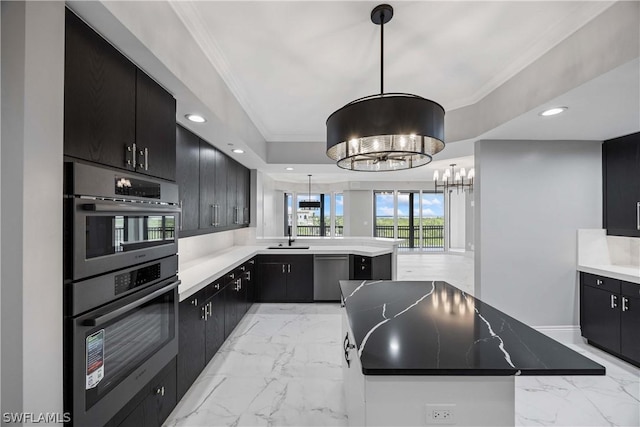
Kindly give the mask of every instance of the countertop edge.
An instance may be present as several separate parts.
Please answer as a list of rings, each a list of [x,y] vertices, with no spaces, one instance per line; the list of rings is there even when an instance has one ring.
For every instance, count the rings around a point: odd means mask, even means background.
[[[265,246],[257,245],[253,246],[234,246],[188,262],[188,267],[177,272],[182,282],[178,289],[180,303],[200,290],[221,277],[229,271],[258,255],[285,255],[348,254],[367,256],[373,257],[393,253],[394,247],[387,248],[372,246],[346,246],[339,248],[332,246],[312,246],[308,249],[269,249]],[[197,278],[188,278],[189,274],[198,268],[203,268],[203,264],[219,262],[222,257],[229,258],[223,267],[212,265],[211,270],[205,274],[199,274]]]
[[[582,272],[594,274],[612,278],[638,284],[640,284],[640,267],[638,271],[638,275],[634,275],[623,271],[619,271],[619,269],[627,269],[631,270],[632,267],[606,266],[600,266],[578,265],[577,270]],[[615,271],[617,267],[618,271]]]

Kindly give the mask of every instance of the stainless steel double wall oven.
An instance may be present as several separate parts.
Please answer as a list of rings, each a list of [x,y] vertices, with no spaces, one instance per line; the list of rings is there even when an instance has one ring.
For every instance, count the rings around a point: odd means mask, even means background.
[[[179,215],[178,188],[175,184],[135,174],[73,161],[65,161],[65,212],[64,216],[65,304],[65,364],[64,368],[65,410],[71,412],[72,425],[104,425],[177,355],[178,262],[177,257]]]

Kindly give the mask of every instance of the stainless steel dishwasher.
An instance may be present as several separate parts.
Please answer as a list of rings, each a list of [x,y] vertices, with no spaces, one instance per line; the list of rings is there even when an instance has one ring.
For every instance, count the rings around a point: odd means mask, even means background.
[[[339,301],[341,294],[339,284],[339,280],[349,280],[349,255],[314,255],[314,301]]]

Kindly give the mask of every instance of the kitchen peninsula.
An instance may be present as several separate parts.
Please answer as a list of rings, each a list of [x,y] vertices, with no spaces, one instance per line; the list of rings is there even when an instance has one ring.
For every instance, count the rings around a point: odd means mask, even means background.
[[[477,425],[514,425],[515,375],[605,375],[605,368],[487,304],[442,281],[340,281],[344,305],[343,316],[344,355],[343,368],[348,416],[351,425],[423,425],[440,424]]]

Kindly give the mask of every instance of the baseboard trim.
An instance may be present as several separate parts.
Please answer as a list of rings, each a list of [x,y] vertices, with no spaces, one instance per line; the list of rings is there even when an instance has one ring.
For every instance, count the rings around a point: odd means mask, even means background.
[[[580,327],[576,325],[552,325],[550,326],[542,326],[534,327],[534,329],[556,340],[566,344],[577,344],[584,343],[581,333]]]

